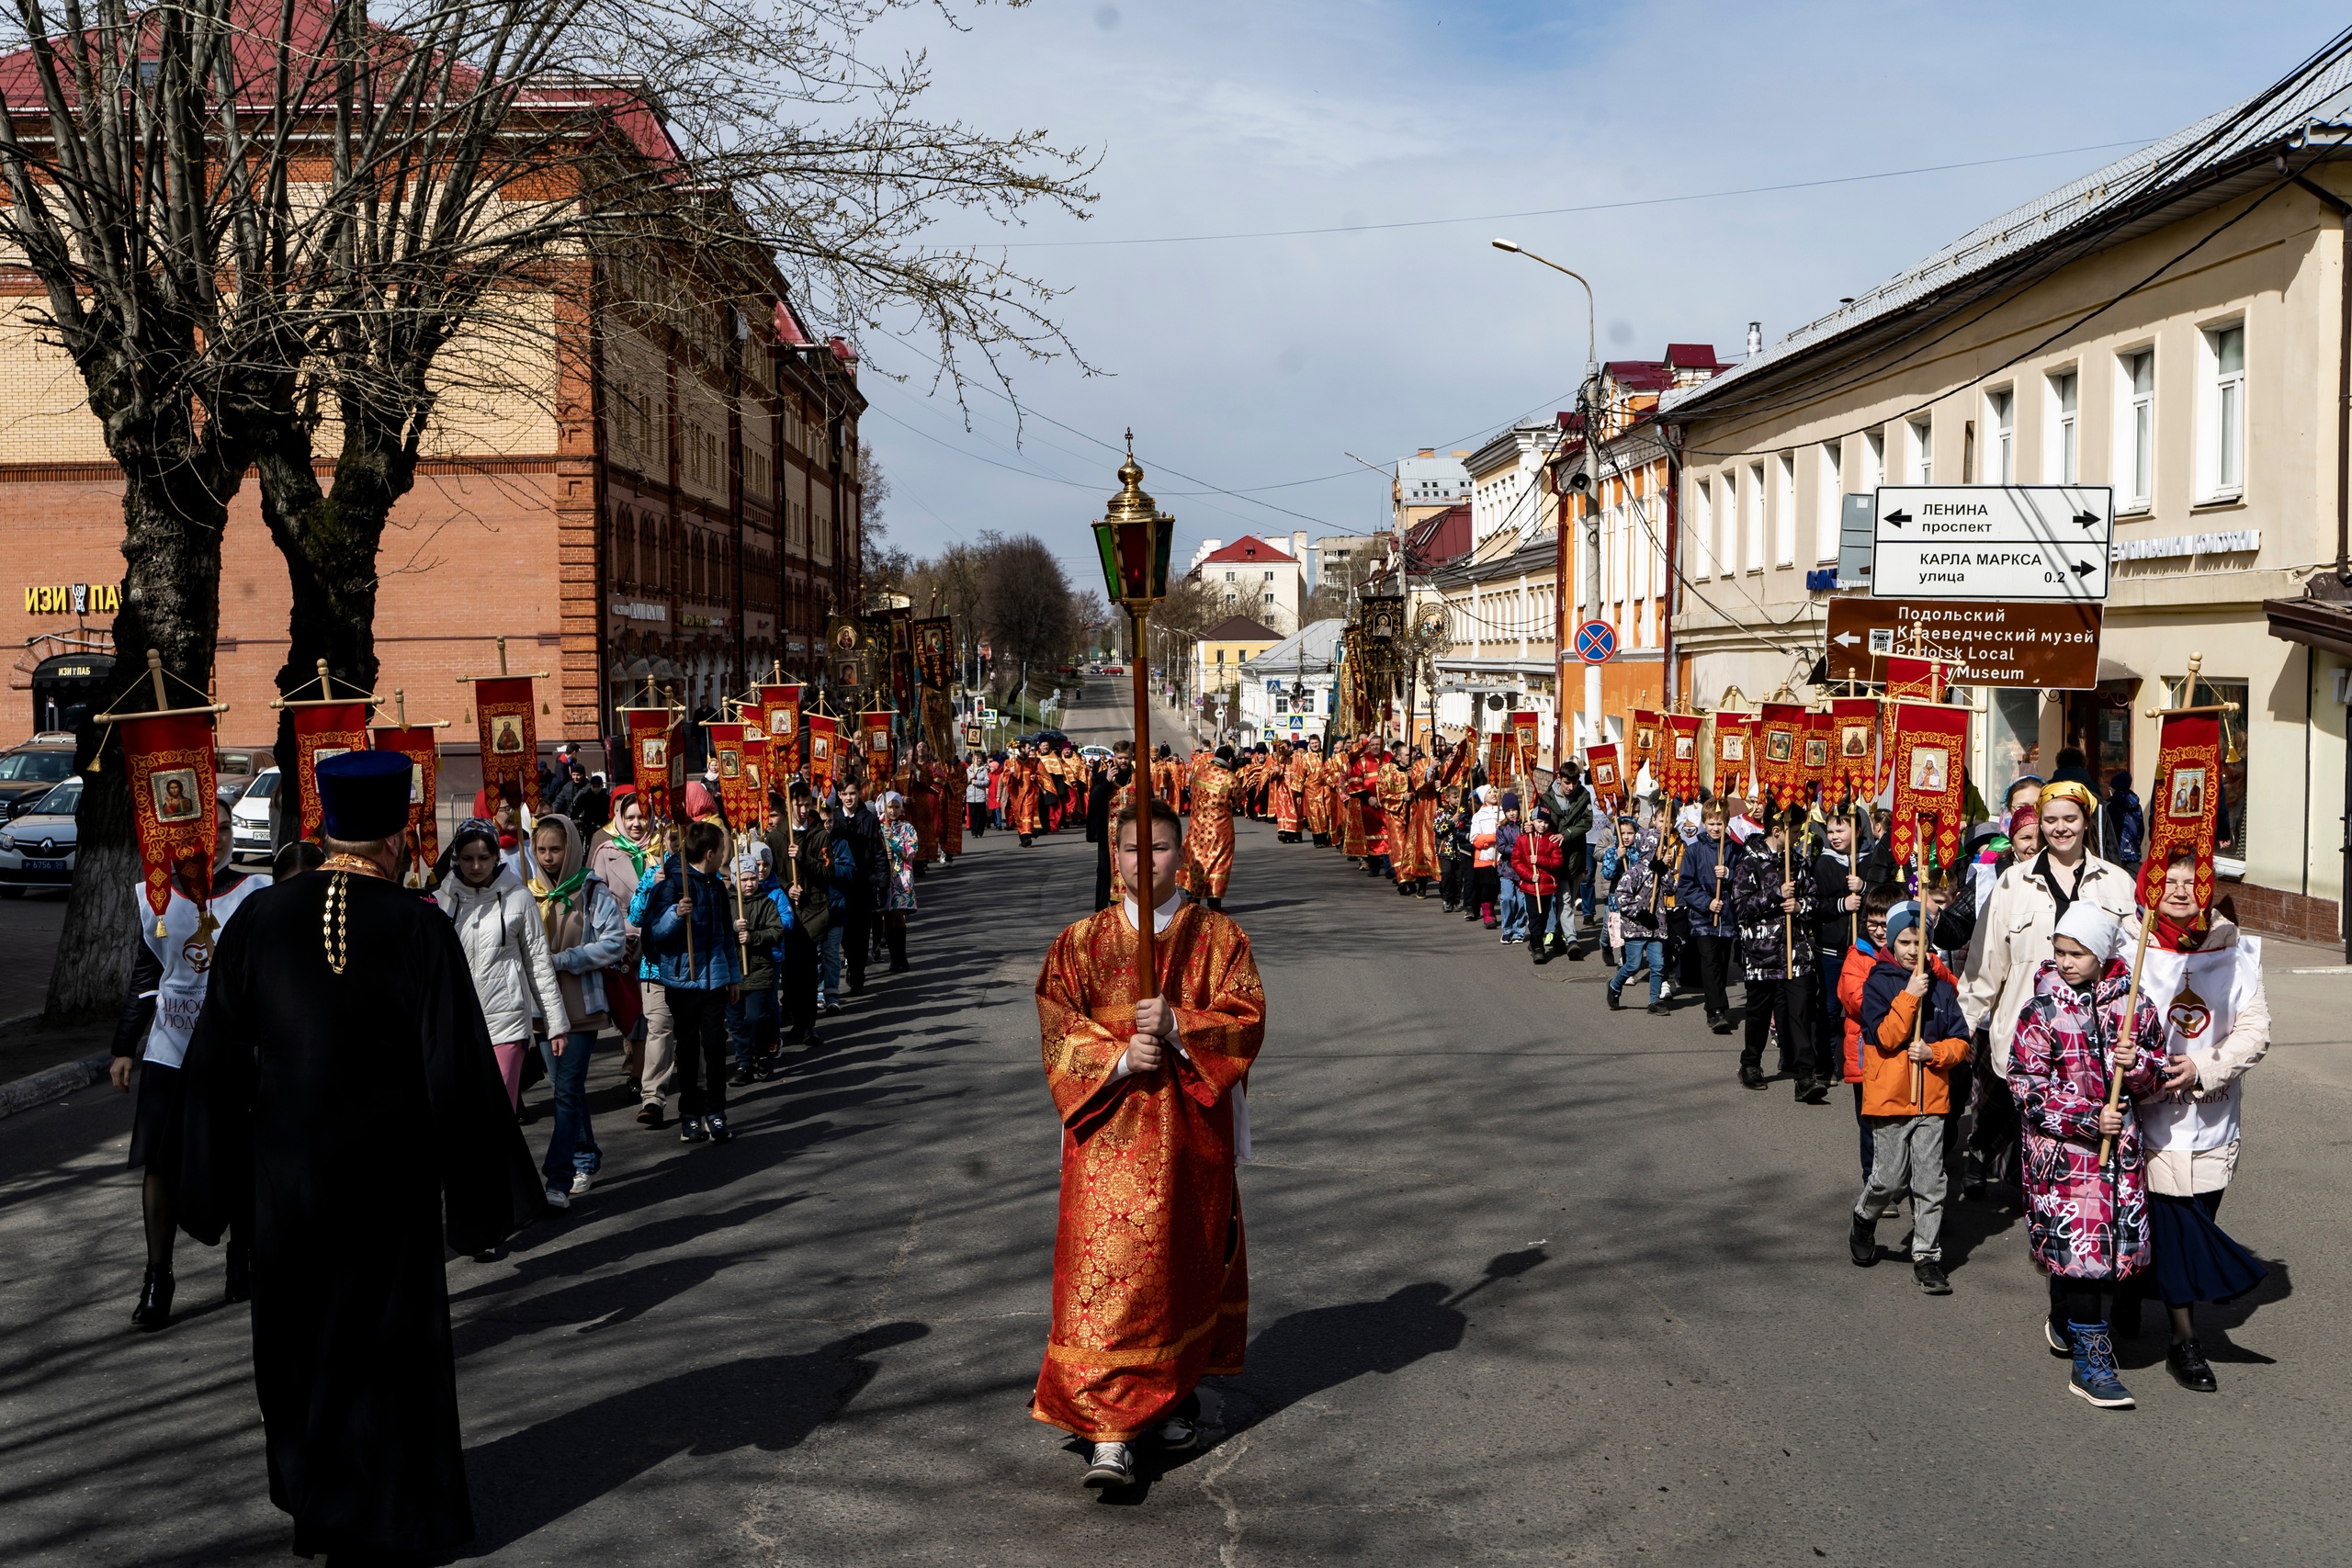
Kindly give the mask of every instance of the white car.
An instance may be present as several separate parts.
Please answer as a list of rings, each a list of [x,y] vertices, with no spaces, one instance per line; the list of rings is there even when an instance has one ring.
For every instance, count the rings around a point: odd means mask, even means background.
[[[281,777],[278,768],[272,766],[254,775],[232,808],[232,858],[253,857],[267,859],[275,853],[271,808]]]
[[[0,829],[0,897],[18,898],[28,890],[64,890],[71,886],[77,842],[77,814],[84,781],[77,775],[58,784]]]

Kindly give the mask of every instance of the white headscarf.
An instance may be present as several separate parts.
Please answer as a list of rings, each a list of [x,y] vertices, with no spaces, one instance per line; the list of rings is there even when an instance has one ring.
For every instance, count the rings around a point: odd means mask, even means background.
[[[2118,955],[2121,941],[2121,927],[2118,918],[2087,899],[2077,898],[2056,923],[2052,935],[2072,938],[2105,964]]]

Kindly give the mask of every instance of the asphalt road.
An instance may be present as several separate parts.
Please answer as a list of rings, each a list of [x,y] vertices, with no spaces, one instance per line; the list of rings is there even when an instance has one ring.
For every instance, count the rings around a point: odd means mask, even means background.
[[[1690,1014],[1606,1013],[1597,962],[1536,968],[1481,931],[1245,823],[1228,909],[1252,935],[1270,998],[1270,1034],[1250,1089],[1258,1159],[1242,1173],[1254,1276],[1250,1369],[1219,1390],[1220,1440],[1115,1499],[1081,1491],[1079,1458],[1024,1414],[1046,1326],[1057,1146],[1028,991],[1051,933],[1085,911],[1094,861],[1076,830],[1026,849],[994,832],[922,888],[910,976],[880,979],[780,1081],[740,1095],[734,1145],[685,1149],[626,1120],[609,1053],[597,1071],[606,1178],[568,1214],[536,1226],[496,1265],[449,1264],[481,1556],[509,1563],[957,1564],[2340,1562],[2349,1524],[2340,1484],[2347,1374],[2345,1137],[2352,1090],[2268,1063],[2249,1080],[2245,1152],[2225,1219],[2275,1269],[2260,1296],[2208,1320],[2222,1392],[2193,1396],[2165,1377],[2155,1332],[2126,1358],[2138,1412],[2103,1415],[2073,1399],[2037,1335],[2044,1298],[2012,1217],[1962,1206],[1948,1234],[1955,1294],[1926,1299],[1897,1263],[1860,1271],[1844,1258],[1844,1213],[1858,1183],[1850,1111],[1737,1089],[1732,1051]],[[218,1304],[218,1259],[183,1244],[181,1323],[153,1337],[128,1330],[140,1246],[124,1100],[96,1089],[0,1124],[0,1504],[14,1563],[279,1562],[288,1531],[266,1501],[242,1313]]]

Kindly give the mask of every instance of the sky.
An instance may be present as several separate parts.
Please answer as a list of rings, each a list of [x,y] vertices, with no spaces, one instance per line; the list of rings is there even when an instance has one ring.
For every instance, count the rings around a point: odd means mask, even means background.
[[[924,112],[1003,132],[1032,127],[1099,155],[1091,218],[1007,228],[948,212],[932,232],[941,243],[990,243],[1068,291],[1054,309],[1084,359],[1013,366],[1021,417],[1001,394],[975,388],[960,410],[903,321],[864,336],[865,438],[889,474],[888,541],[919,556],[989,530],[1044,537],[1082,587],[1095,582],[1085,527],[1117,487],[1115,444],[1131,425],[1148,489],[1177,519],[1180,563],[1203,538],[1368,532],[1388,518],[1385,466],[1424,446],[1451,451],[1568,404],[1588,355],[1587,297],[1575,282],[1488,243],[1505,235],[1589,279],[1600,358],[1656,358],[1670,342],[1707,342],[1737,355],[1755,320],[1768,344],[1994,215],[2270,84],[2344,25],[2340,7],[2292,0],[2229,14],[2177,0],[1948,3],[1424,4],[1396,0],[1037,0],[1023,8],[952,1],[897,17],[869,45],[926,51],[935,82]]]

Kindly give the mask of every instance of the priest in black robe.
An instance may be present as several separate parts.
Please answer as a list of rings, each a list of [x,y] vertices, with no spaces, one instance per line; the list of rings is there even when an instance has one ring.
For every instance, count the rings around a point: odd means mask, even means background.
[[[506,1098],[468,964],[448,919],[400,883],[411,765],[400,753],[351,751],[318,764],[328,855],[322,866],[252,896],[222,931],[207,998],[185,1066],[181,1224],[209,1246],[237,1218],[251,1239],[254,1362],[266,1437],[271,1500],[294,1517],[294,1551],[346,1562],[430,1562],[445,1558],[474,1534],[463,1462],[443,1244],[463,1255],[491,1250],[541,1212],[544,1192]]]

